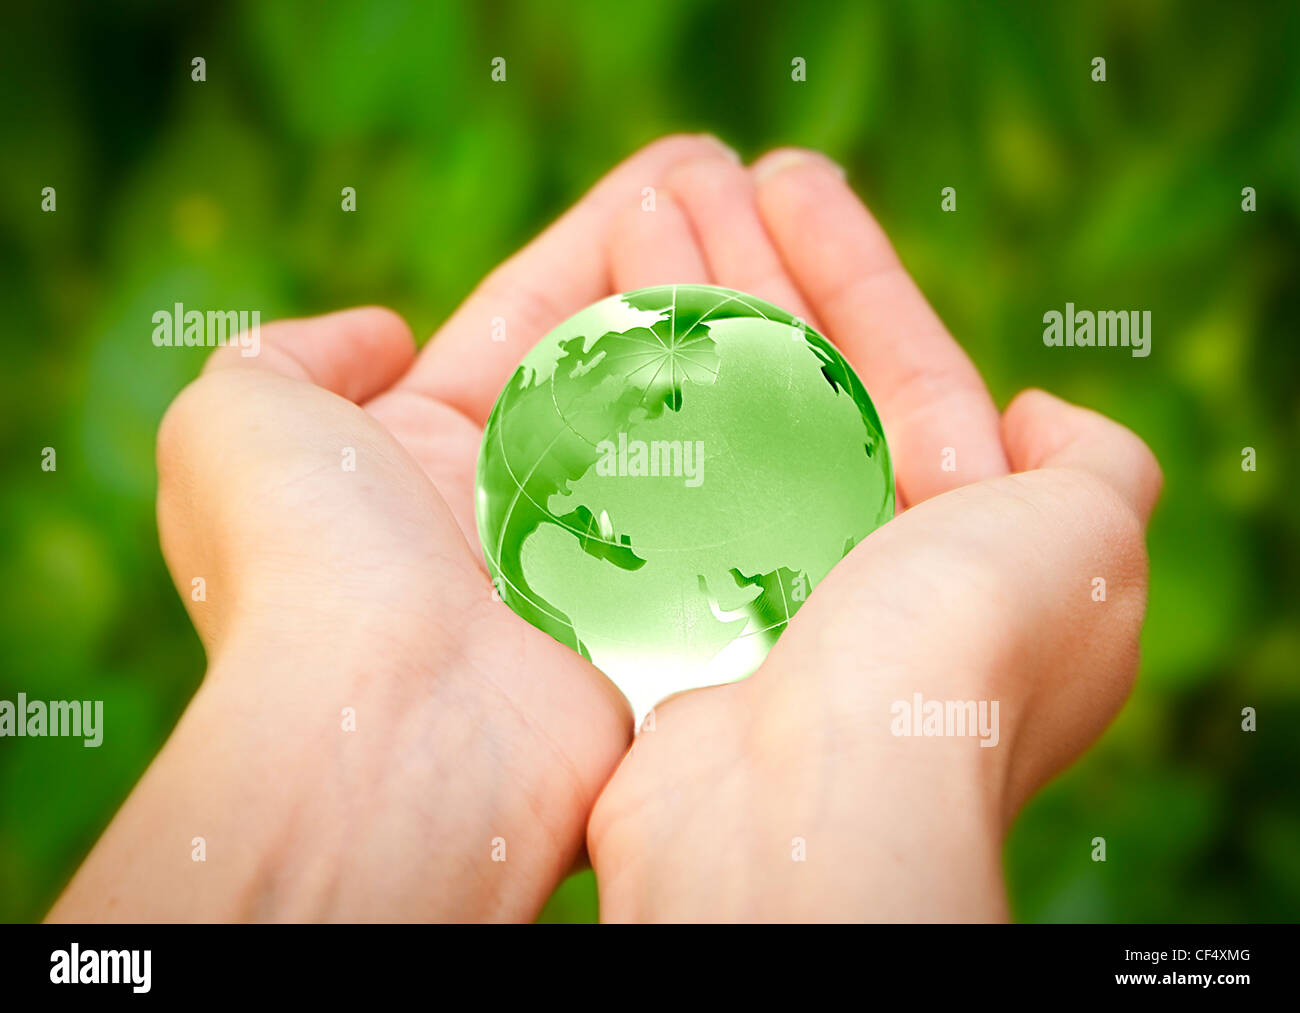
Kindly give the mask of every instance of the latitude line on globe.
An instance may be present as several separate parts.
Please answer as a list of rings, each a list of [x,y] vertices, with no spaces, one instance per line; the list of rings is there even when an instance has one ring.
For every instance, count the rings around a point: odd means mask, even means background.
[[[496,551],[496,556],[491,560],[501,569],[500,557],[503,551],[505,535],[510,519],[521,495],[546,516],[558,527],[569,532],[579,538],[587,537],[589,541],[594,541],[616,548],[625,548],[624,543],[602,538],[591,538],[582,531],[567,524],[547,506],[537,502],[527,490],[524,484],[519,480],[511,466],[503,441],[503,426],[497,426],[498,443],[502,452],[502,461],[511,479],[516,484],[516,491],[502,519],[502,528]],[[558,432],[525,476],[524,483],[530,478],[550,450],[563,434]],[[590,446],[594,446],[581,434],[569,427],[572,431],[586,442]]]
[[[803,605],[803,575],[822,575],[861,538],[872,519],[861,509],[862,499],[893,498],[876,473],[890,468],[871,454],[874,408],[840,351],[788,311],[737,291],[706,285],[672,284],[607,297],[559,329],[535,360],[552,389],[547,393],[503,392],[493,409],[501,424],[483,451],[489,463],[479,515],[494,574],[509,557],[508,604],[530,621],[588,656],[644,710],[656,669],[678,657],[684,668],[676,679],[697,686],[732,681],[749,673]],[[624,431],[649,440],[682,436],[693,426],[716,445],[728,466],[716,471],[707,496],[681,497],[675,485],[601,482],[593,465],[595,441]],[[865,430],[869,453],[850,457],[855,433]],[[529,463],[518,469],[504,456],[507,446]],[[737,608],[723,614],[711,586]],[[723,657],[717,651],[727,643],[748,644]],[[688,321],[678,329],[678,305]]]

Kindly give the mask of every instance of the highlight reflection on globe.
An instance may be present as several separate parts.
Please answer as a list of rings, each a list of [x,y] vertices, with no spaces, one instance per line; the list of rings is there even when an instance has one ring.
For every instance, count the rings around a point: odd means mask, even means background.
[[[679,285],[639,290],[601,300],[559,325],[528,353],[500,395],[488,421],[478,463],[476,508],[480,538],[491,576],[503,601],[524,619],[591,659],[630,699],[638,718],[665,697],[680,690],[734,681],[752,673],[816,584],[859,541],[894,515],[894,482],[889,453],[876,411],[856,374],[830,342],[786,312],[753,296],[713,286]]]

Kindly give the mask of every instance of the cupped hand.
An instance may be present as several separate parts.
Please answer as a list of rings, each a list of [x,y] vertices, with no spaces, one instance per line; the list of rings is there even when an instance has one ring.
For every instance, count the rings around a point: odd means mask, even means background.
[[[480,562],[473,516],[473,463],[490,404],[526,349],[557,322],[611,292],[669,282],[711,281],[756,293],[819,324],[853,361],[877,401],[899,469],[900,498],[912,508],[860,545],[812,595],[758,674],[740,685],[686,694],[663,705],[602,794],[587,833],[607,917],[984,917],[1001,912],[996,842],[1019,801],[1098,733],[1131,680],[1145,588],[1141,527],[1159,480],[1146,448],[1119,427],[1037,393],[1020,398],[1001,420],[976,374],[903,273],[882,235],[830,165],[808,152],[778,152],[748,172],[709,138],[660,140],[616,169],[554,227],[488,278],[421,354],[393,315],[370,309],[265,327],[259,358],[224,349],[170,410],[159,437],[159,522],[166,559],[210,655],[209,675],[164,749],[50,916],[59,919],[530,918],[580,851],[589,808],[625,750],[631,725],[625,703],[598,671],[497,604]],[[997,698],[1003,708],[999,746],[888,735],[891,702],[921,691],[927,699]],[[1107,579],[1108,600],[1091,609],[1092,577]],[[654,214],[640,207],[646,185],[659,190]],[[502,320],[508,340],[490,340]]]
[[[659,706],[598,801],[589,828],[589,849],[600,885],[603,917],[612,920],[982,920],[1006,917],[999,853],[1004,831],[1025,799],[1097,737],[1126,697],[1135,674],[1146,593],[1145,523],[1161,486],[1160,470],[1143,442],[1119,425],[1039,391],[1024,392],[1000,416],[977,372],[908,277],[886,238],[831,162],[812,152],[785,150],[768,155],[749,170],[719,161],[680,165],[665,179],[668,213],[644,217],[621,232],[621,261],[638,263],[623,287],[662,282],[711,282],[752,292],[814,322],[853,362],[879,409],[896,465],[901,514],[867,538],[815,589],[756,674],[737,684],[682,694]],[[944,735],[918,735],[917,703],[986,717],[986,729],[939,723]]]
[[[418,356],[408,327],[387,310],[364,309],[264,326],[255,357],[232,345],[213,353],[202,376],[179,396],[163,420],[158,442],[158,517],[164,556],[209,655],[209,674],[163,750],[50,915],[60,920],[395,919],[531,919],[582,851],[588,811],[631,738],[631,718],[623,698],[597,670],[495,602],[477,545],[472,487],[481,430],[498,392],[528,348],[559,321],[617,289],[620,271],[605,249],[621,213],[681,162],[730,161],[729,151],[708,137],[659,140],[620,165],[542,236],[489,276]],[[507,340],[492,340],[500,320]]]

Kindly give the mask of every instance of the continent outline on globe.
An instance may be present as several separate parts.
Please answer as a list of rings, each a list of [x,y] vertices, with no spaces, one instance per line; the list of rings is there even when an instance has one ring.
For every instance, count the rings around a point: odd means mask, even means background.
[[[752,673],[816,584],[853,546],[894,515],[894,476],[884,429],[860,378],[833,344],[806,323],[770,303],[738,291],[705,285],[665,285],[607,297],[561,323],[528,352],[500,394],[487,423],[478,464],[475,512],[488,571],[502,600],[520,616],[595,663],[627,695],[639,720],[656,702],[680,690],[734,681]]]

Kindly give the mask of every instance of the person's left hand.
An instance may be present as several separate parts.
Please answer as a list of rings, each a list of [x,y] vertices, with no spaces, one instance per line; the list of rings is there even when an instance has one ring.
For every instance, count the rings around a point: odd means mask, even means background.
[[[678,169],[665,188],[689,212],[690,233],[665,232],[657,246],[677,281],[719,284],[757,294],[820,326],[857,369],[880,412],[906,510],[862,540],[811,593],[756,673],[738,683],[680,694],[663,702],[595,804],[588,841],[605,919],[635,921],[997,920],[1007,913],[1000,863],[1003,834],[1024,801],[1095,739],[1123,703],[1135,676],[1147,585],[1144,530],[1162,484],[1159,466],[1144,442],[1117,423],[1037,390],[1020,394],[1001,415],[974,366],[908,276],[883,232],[831,162],[816,152],[784,149],[765,155],[750,171],[723,162]],[[955,733],[914,737],[894,722],[922,699],[953,718]],[[956,724],[968,713],[983,715],[986,726]],[[1107,593],[1094,599],[1097,577]]]

